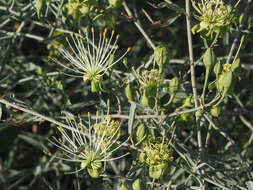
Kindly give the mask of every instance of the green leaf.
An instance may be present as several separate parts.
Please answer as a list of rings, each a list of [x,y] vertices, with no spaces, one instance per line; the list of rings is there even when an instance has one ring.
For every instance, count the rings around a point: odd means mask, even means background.
[[[29,133],[22,133],[24,134],[19,134],[18,137],[34,147],[39,149],[42,150],[47,150],[47,148],[41,141],[37,140],[36,139],[36,135]]]
[[[247,180],[246,185],[248,189],[249,190],[253,190],[253,181],[248,181]]]
[[[131,102],[130,110],[128,124],[128,132],[131,137],[132,135],[133,130],[134,118],[135,120],[136,105],[134,102]]]

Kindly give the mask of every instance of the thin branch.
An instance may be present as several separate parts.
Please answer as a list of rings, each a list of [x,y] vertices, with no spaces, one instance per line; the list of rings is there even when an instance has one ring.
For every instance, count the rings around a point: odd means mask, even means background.
[[[154,50],[156,48],[153,42],[152,41],[143,29],[141,25],[136,21],[134,21],[134,23],[139,30],[150,45]],[[123,6],[125,10],[130,18],[134,18],[133,14],[132,13],[125,2],[123,2]]]
[[[197,107],[199,106],[199,102],[198,97],[196,86],[196,78],[194,64],[194,59],[192,42],[191,25],[191,21],[190,4],[190,0],[186,0],[186,13],[187,31],[188,46],[189,56],[190,65],[191,77],[191,81],[194,99],[195,107]],[[196,121],[197,135],[198,146],[200,154],[200,163],[203,163],[204,161],[204,148],[202,144],[201,132],[200,127],[200,119],[197,115],[196,117]],[[205,186],[201,184],[200,183],[200,188],[205,190]],[[202,169],[201,168],[201,173],[203,174],[206,172]]]
[[[240,38],[242,30],[246,20],[248,11],[250,6],[250,3],[252,3],[252,0],[248,0],[247,3],[246,7],[245,7],[242,21],[240,25],[235,38],[234,39],[232,44],[230,50],[228,57],[226,61],[226,65],[227,64],[229,63],[231,59],[237,44]]]

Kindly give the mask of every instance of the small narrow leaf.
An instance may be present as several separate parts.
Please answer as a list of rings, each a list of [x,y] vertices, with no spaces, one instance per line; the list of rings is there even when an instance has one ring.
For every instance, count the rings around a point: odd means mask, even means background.
[[[130,136],[132,136],[133,128],[134,121],[135,117],[136,105],[134,102],[131,102],[130,110],[128,124],[128,132]]]

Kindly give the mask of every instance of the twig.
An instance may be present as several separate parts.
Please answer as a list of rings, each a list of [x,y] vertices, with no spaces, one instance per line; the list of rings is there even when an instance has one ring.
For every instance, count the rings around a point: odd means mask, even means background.
[[[26,108],[19,106],[14,103],[12,103],[4,99],[2,98],[4,97],[0,97],[0,103],[1,103],[14,108],[18,110],[20,110],[26,113],[28,113],[32,115],[36,116],[44,120],[48,121],[64,128],[72,131],[74,130],[76,129],[74,129],[69,126],[54,119],[50,117],[46,116],[43,115],[36,112],[32,110],[30,110]],[[142,152],[144,151],[136,147],[125,142],[125,143],[122,144],[123,146],[136,150],[140,152]],[[116,142],[116,143],[120,143],[121,145],[121,142],[117,141]]]
[[[142,34],[144,37],[148,42],[153,49],[154,49],[156,48],[153,42],[152,41],[143,29],[140,24],[136,21],[134,21],[134,23],[139,30]],[[123,2],[123,6],[125,10],[130,18],[133,18],[133,14],[132,13],[125,2]]]
[[[248,0],[247,3],[246,8],[245,6],[243,17],[242,22],[239,26],[239,28],[237,32],[236,37],[234,39],[231,47],[230,50],[228,57],[226,61],[226,63],[227,65],[230,61],[234,52],[237,42],[238,42],[241,35],[241,32],[247,17],[248,10],[250,6],[250,4],[252,1],[253,0]]]
[[[189,56],[190,65],[191,77],[191,81],[194,99],[195,107],[197,107],[199,106],[199,102],[198,97],[196,86],[196,78],[194,64],[193,48],[192,43],[191,24],[190,2],[190,0],[186,0],[186,13],[187,31],[188,46]],[[199,116],[196,116],[196,120],[197,136],[198,146],[200,154],[200,164],[204,162],[204,149],[202,145],[201,133],[200,126],[200,120]],[[206,187],[202,184],[200,184],[200,188],[204,190],[205,188]],[[201,169],[201,173],[203,174],[205,173],[204,169]]]

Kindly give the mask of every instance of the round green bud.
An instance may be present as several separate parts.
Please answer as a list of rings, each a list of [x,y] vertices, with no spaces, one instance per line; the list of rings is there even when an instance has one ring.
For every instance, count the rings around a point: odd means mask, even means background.
[[[145,96],[150,97],[156,97],[157,88],[155,87],[149,87],[145,88],[144,92]]]
[[[34,6],[36,9],[38,18],[40,18],[42,15],[42,11],[45,7],[46,5],[46,0],[35,0],[35,5]]]
[[[133,86],[129,83],[126,87],[125,90],[125,94],[129,101],[134,101],[136,96],[136,92]]]
[[[212,48],[208,48],[205,52],[203,56],[203,62],[204,64],[207,69],[211,70],[217,61],[217,58]]]
[[[120,190],[129,190],[127,186],[123,184],[122,184],[120,188]]]
[[[99,178],[99,174],[100,176],[99,171],[99,170],[91,168],[87,168],[87,170],[89,174],[92,178]]]
[[[233,76],[232,72],[225,72],[221,74],[218,80],[218,90],[221,92],[225,92],[225,93],[229,91],[229,90],[232,85],[233,80]]]
[[[180,88],[180,83],[178,78],[176,77],[174,77],[174,78],[170,80],[169,85],[169,92],[171,95],[176,93]]]
[[[146,161],[147,157],[147,155],[143,152],[141,152],[139,156],[139,158],[140,162],[144,163]]]
[[[109,0],[109,5],[110,3],[111,7],[116,8],[120,7],[122,5],[123,1],[124,0]]]
[[[214,69],[215,70],[213,70],[216,76],[217,79],[218,77],[221,72],[221,62],[219,61],[215,64]]]
[[[143,141],[147,136],[147,131],[146,127],[142,122],[137,128],[136,135],[136,139],[139,143],[139,141]]]
[[[214,117],[218,117],[219,116],[221,111],[221,107],[219,106],[214,106],[213,108],[212,106],[210,113],[211,111],[211,113]]]
[[[237,77],[239,77],[241,73],[241,66],[240,59],[239,58],[235,60],[232,64],[232,70],[233,74]]]
[[[154,51],[154,57],[155,61],[159,67],[160,71],[161,70],[163,69],[163,65],[169,60],[169,53],[167,47],[164,45],[160,45],[156,47]]]
[[[168,163],[166,162],[164,163],[162,163],[158,165],[153,165],[149,167],[149,176],[154,179],[158,179],[165,175],[166,175],[166,174],[168,171]]]
[[[93,79],[91,82],[91,92],[94,92],[92,93],[103,91],[103,87],[102,82],[101,80],[97,80]]]
[[[146,190],[147,188],[141,181],[139,178],[135,180],[132,185],[133,190]]]
[[[144,94],[141,99],[141,104],[147,107],[153,108],[155,105],[155,98],[151,97],[148,97]]]

